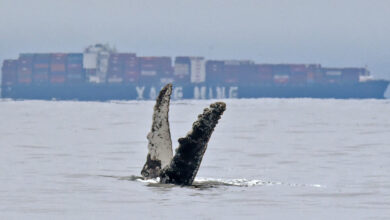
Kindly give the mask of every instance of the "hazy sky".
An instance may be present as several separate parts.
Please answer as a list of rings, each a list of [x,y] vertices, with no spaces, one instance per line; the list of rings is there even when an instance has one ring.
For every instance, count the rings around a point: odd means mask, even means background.
[[[326,66],[368,66],[374,75],[381,78],[390,78],[390,1],[386,0],[264,0],[253,1],[213,0],[197,0],[193,1],[177,0],[152,1],[108,0],[97,0],[93,1],[75,0],[0,0],[0,60],[7,58],[16,58],[20,52],[81,52],[85,46],[98,42],[109,43],[116,46],[120,52],[135,52],[140,55],[198,55],[216,59],[251,59],[261,63],[320,63]]]

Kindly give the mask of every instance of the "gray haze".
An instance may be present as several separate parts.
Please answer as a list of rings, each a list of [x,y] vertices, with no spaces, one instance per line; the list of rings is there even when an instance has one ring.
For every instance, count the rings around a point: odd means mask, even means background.
[[[168,0],[160,1],[133,1],[127,0],[93,1],[71,0],[56,1],[50,0],[0,0],[0,59],[15,58],[22,52],[79,52],[87,45],[97,42],[109,43],[116,46],[120,52],[136,52],[140,55],[202,55],[208,58],[229,59],[236,58],[251,59],[261,63],[320,63],[327,66],[368,66],[375,77],[382,78],[390,78],[390,1],[339,0],[325,1],[300,0],[240,1],[227,0],[189,1]]]

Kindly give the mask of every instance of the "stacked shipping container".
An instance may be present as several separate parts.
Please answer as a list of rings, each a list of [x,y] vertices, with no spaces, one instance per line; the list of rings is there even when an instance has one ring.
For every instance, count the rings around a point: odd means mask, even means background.
[[[257,76],[255,82],[259,82],[261,84],[268,84],[285,85],[289,84],[296,85],[304,85],[308,82],[309,74],[314,80],[314,74],[313,70],[310,65],[300,64],[261,64],[256,66],[258,71]]]
[[[33,66],[33,83],[36,84],[47,84],[49,80],[49,72],[50,72],[49,68],[50,58],[50,54],[36,54],[34,55]]]
[[[139,82],[144,83],[148,83],[146,84],[160,82],[160,80],[165,83],[169,81],[173,81],[173,75],[172,62],[170,57],[139,57],[138,60],[140,67],[140,75]]]
[[[368,75],[368,71],[364,68],[324,68],[316,64],[256,64],[252,61],[240,60],[206,60],[202,57],[179,56],[175,58],[173,69],[171,57],[138,57],[133,53],[111,53],[108,57],[106,78],[96,81],[97,83],[136,84],[157,84],[173,82],[180,84],[200,84],[204,83],[216,85],[294,85],[301,86],[314,83],[326,84],[333,83],[359,83],[359,77]],[[72,53],[68,54],[62,53],[40,53],[38,54],[21,54],[18,60],[5,60],[2,67],[3,85],[28,84],[40,85],[45,84],[60,84],[87,83],[91,81],[85,79],[85,74],[95,75],[99,65],[98,57],[93,54]]]
[[[253,81],[255,82],[259,82],[259,84],[272,84],[274,80],[273,65],[269,64],[261,64],[257,65],[257,72],[256,76]]]
[[[123,66],[124,56],[121,56],[121,54],[111,54],[109,58],[108,64],[107,77],[107,82],[110,83],[122,83],[123,81]]]
[[[290,67],[290,82],[291,84],[300,85],[305,85],[307,82],[307,78],[308,72],[305,64],[291,64]]]
[[[65,83],[67,70],[66,68],[67,54],[61,53],[54,53],[56,54],[51,54],[50,67],[50,82],[54,84],[61,84]]]
[[[273,77],[275,85],[276,84],[285,84],[289,83],[290,79],[291,72],[290,65],[286,64],[278,64],[276,65],[272,65]]]
[[[323,79],[323,75],[321,69],[321,65],[317,64],[308,64],[310,65],[306,65],[307,77],[307,83],[309,83],[309,84],[321,82]]]
[[[109,59],[107,75],[107,82],[110,83],[130,83],[137,82],[139,78],[139,69],[136,55],[133,53],[114,53],[116,54],[111,54]]]
[[[5,60],[3,61],[2,70],[2,85],[5,86],[11,86],[15,84],[17,79],[17,74],[18,60]]]
[[[325,83],[355,83],[359,81],[359,76],[364,75],[367,70],[364,68],[324,68],[322,69],[323,73],[323,78],[322,82]]]
[[[220,80],[223,76],[224,72],[224,61],[210,60],[206,62],[206,80],[207,82],[211,82],[222,83],[222,81]]]
[[[32,82],[32,78],[33,64],[34,54],[21,54],[18,60],[17,76],[18,84],[29,84]]]
[[[175,58],[174,71],[174,81],[180,83],[189,83],[190,81],[190,75],[191,62],[190,57],[181,56]]]
[[[82,83],[85,81],[83,63],[83,54],[81,53],[71,53],[67,55],[67,67],[66,65],[67,73],[67,81],[70,83]]]
[[[231,60],[229,61],[224,61],[224,69],[223,73],[222,82],[227,83],[231,83],[235,84],[239,83],[243,83],[247,84],[252,82],[250,78],[256,73],[256,69],[255,65],[253,61]]]
[[[128,84],[129,83],[134,83],[138,82],[140,73],[139,68],[138,60],[135,53],[131,53],[124,55],[124,58],[123,63],[124,61],[123,68],[124,73],[123,75],[124,83]]]

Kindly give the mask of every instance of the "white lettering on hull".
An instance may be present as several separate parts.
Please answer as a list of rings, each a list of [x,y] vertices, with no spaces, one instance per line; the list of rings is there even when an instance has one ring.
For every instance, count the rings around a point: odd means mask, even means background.
[[[157,96],[157,93],[155,87],[151,87],[149,95],[149,99],[151,100],[155,100]]]
[[[216,98],[218,99],[222,99],[226,98],[225,91],[225,87],[216,87]]]
[[[196,86],[194,88],[194,99],[206,99],[207,88],[204,86],[200,87],[200,88]]]
[[[239,87],[235,86],[227,87],[219,87],[195,86],[193,90],[193,94],[186,95],[186,97],[191,97],[194,99],[213,99],[238,98],[238,93]],[[144,100],[145,98],[144,96],[146,91],[146,99],[154,100],[157,96],[157,92],[155,87],[145,88],[145,86],[140,87],[136,86],[137,100]],[[172,99],[178,100],[183,99],[184,96],[183,87],[179,86],[173,89],[172,94]]]
[[[238,87],[230,87],[229,90],[229,98],[238,98]]]
[[[208,95],[209,99],[213,99],[214,95],[213,97],[213,89],[211,88],[209,88],[209,94]]]
[[[138,87],[137,85],[136,89],[137,95],[137,99],[144,99],[143,95],[145,88],[146,87]]]
[[[174,87],[173,95],[173,99],[182,99],[183,97],[183,88],[181,87],[176,87],[175,89]]]

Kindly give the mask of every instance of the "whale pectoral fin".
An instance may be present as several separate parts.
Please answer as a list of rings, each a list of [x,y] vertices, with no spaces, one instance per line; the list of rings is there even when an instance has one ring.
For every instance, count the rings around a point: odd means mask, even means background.
[[[172,91],[172,84],[167,84],[160,92],[155,104],[154,109],[152,125],[151,130],[147,136],[148,142],[148,150],[147,159],[145,164],[141,172],[141,175],[148,178],[154,178],[159,176],[161,170],[169,164],[173,156],[172,148],[172,144],[169,124],[168,117],[169,110],[170,98]]]
[[[205,108],[203,114],[198,116],[198,120],[193,123],[192,130],[188,133],[186,137],[179,139],[179,146],[176,150],[176,153],[171,162],[170,165],[163,170],[160,175],[160,179],[161,183],[169,183],[181,185],[191,185],[198,171],[209,140],[214,129],[226,108],[226,104],[222,102],[218,102],[210,105],[210,108]]]

